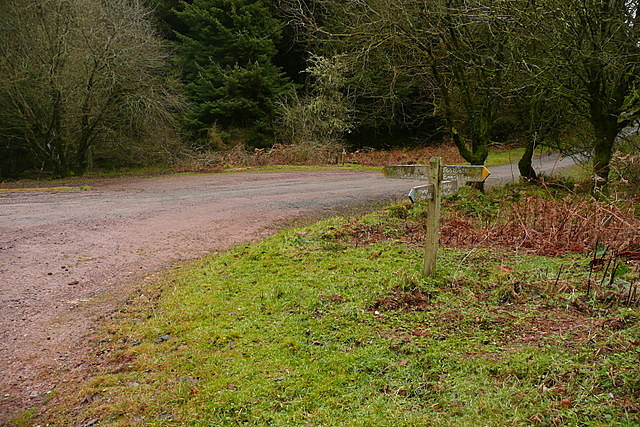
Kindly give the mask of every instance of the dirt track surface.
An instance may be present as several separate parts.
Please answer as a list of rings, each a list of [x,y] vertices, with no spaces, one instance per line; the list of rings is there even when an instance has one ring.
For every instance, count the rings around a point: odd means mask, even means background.
[[[421,182],[387,179],[375,172],[317,171],[302,172],[184,175],[94,183],[91,191],[67,192],[0,193],[0,425],[18,412],[40,403],[44,395],[63,381],[82,379],[92,362],[91,345],[86,337],[97,325],[157,272],[180,262],[270,235],[293,219],[322,215],[327,216],[351,206],[360,206],[375,201],[403,197],[412,186]],[[492,168],[489,185],[514,179],[517,175],[510,166]],[[573,162],[550,159],[543,163],[548,170],[566,167]]]

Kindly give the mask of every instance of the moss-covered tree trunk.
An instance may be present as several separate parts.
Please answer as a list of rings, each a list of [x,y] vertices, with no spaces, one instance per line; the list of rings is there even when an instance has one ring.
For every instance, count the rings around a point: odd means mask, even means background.
[[[592,118],[592,124],[594,128],[594,135],[595,139],[594,143],[593,160],[594,192],[599,191],[607,185],[609,179],[610,169],[610,163],[613,155],[615,140],[619,131],[618,121],[616,117],[606,116],[601,116]]]
[[[530,138],[527,143],[525,147],[525,151],[522,156],[518,163],[518,166],[520,174],[526,181],[537,181],[538,177],[536,172],[532,164],[533,155],[535,150],[536,142],[536,138]]]

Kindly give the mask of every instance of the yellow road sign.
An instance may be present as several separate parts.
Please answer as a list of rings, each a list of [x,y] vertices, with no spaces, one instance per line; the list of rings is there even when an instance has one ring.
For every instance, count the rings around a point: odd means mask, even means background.
[[[466,182],[482,182],[490,175],[490,171],[486,167],[479,165],[443,165],[443,175],[442,179],[445,181],[452,181],[456,180]]]

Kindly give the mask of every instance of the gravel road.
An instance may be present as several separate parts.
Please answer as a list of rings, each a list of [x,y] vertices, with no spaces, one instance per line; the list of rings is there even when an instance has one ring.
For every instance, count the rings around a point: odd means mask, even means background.
[[[310,216],[327,216],[346,208],[364,205],[373,201],[402,198],[412,186],[423,182],[385,179],[380,173],[341,171],[293,172],[183,175],[96,182],[90,191],[60,192],[0,193],[0,368],[0,424],[5,423],[10,415],[39,403],[45,394],[62,381],[75,381],[87,375],[92,358],[88,335],[99,323],[156,273],[178,263],[272,234],[289,221]],[[486,185],[496,185],[517,179],[517,169],[508,165],[493,168]],[[559,170],[574,164],[571,160],[547,157],[536,161],[537,170]]]

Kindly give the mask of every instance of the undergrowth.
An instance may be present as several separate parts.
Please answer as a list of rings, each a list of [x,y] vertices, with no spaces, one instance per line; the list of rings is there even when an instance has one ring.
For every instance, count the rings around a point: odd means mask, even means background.
[[[296,144],[275,144],[268,148],[259,148],[249,149],[245,146],[239,145],[224,151],[196,151],[184,157],[174,169],[180,171],[218,172],[235,168],[260,167],[279,165],[303,165],[307,166],[328,165],[359,165],[367,167],[378,167],[390,164],[428,164],[430,158],[434,156],[442,157],[445,164],[458,164],[465,163],[455,146],[451,142],[427,147],[378,150],[371,148],[362,148],[355,150],[347,150],[339,144],[321,144],[310,142]],[[487,160],[487,165],[493,165],[511,163],[517,161],[523,149],[519,148],[495,147]]]
[[[310,425],[397,426],[431,425],[492,426],[515,425],[637,425],[640,420],[640,314],[637,297],[615,288],[609,276],[635,287],[639,279],[636,261],[616,256],[617,266],[604,268],[614,250],[631,249],[631,234],[620,248],[613,246],[626,231],[608,232],[595,226],[608,211],[611,226],[617,215],[636,227],[638,218],[591,199],[564,199],[569,193],[550,194],[548,190],[526,190],[508,205],[503,200],[512,190],[491,194],[470,192],[446,202],[443,241],[436,278],[426,279],[419,274],[424,208],[402,204],[360,218],[334,218],[190,264],[132,298],[107,327],[97,346],[103,362],[95,376],[77,389],[60,390],[39,419],[63,425]],[[527,234],[545,249],[524,246],[517,226],[528,230],[534,226],[557,230],[553,240],[567,243],[562,249],[541,231]],[[470,240],[454,240],[452,221],[462,218],[470,228],[455,226],[456,233],[478,233]],[[575,238],[570,243],[557,224],[570,228]],[[492,224],[502,220],[506,231],[500,234]],[[560,215],[561,206],[569,206],[571,214]],[[598,242],[589,254],[591,238]],[[542,212],[551,217],[533,219]]]
[[[440,243],[455,247],[497,246],[519,250],[529,254],[552,256],[570,253],[583,253],[597,246],[602,246],[619,255],[634,258],[640,257],[640,216],[638,212],[636,198],[597,200],[583,191],[554,186],[538,187],[511,186],[484,193],[469,187],[464,187],[454,195],[444,199]],[[388,239],[389,234],[401,234],[403,243],[418,244],[425,238],[427,212],[424,205],[401,204],[387,209],[391,216],[404,220],[395,222],[364,220],[353,218],[338,232],[354,244],[366,244]]]

